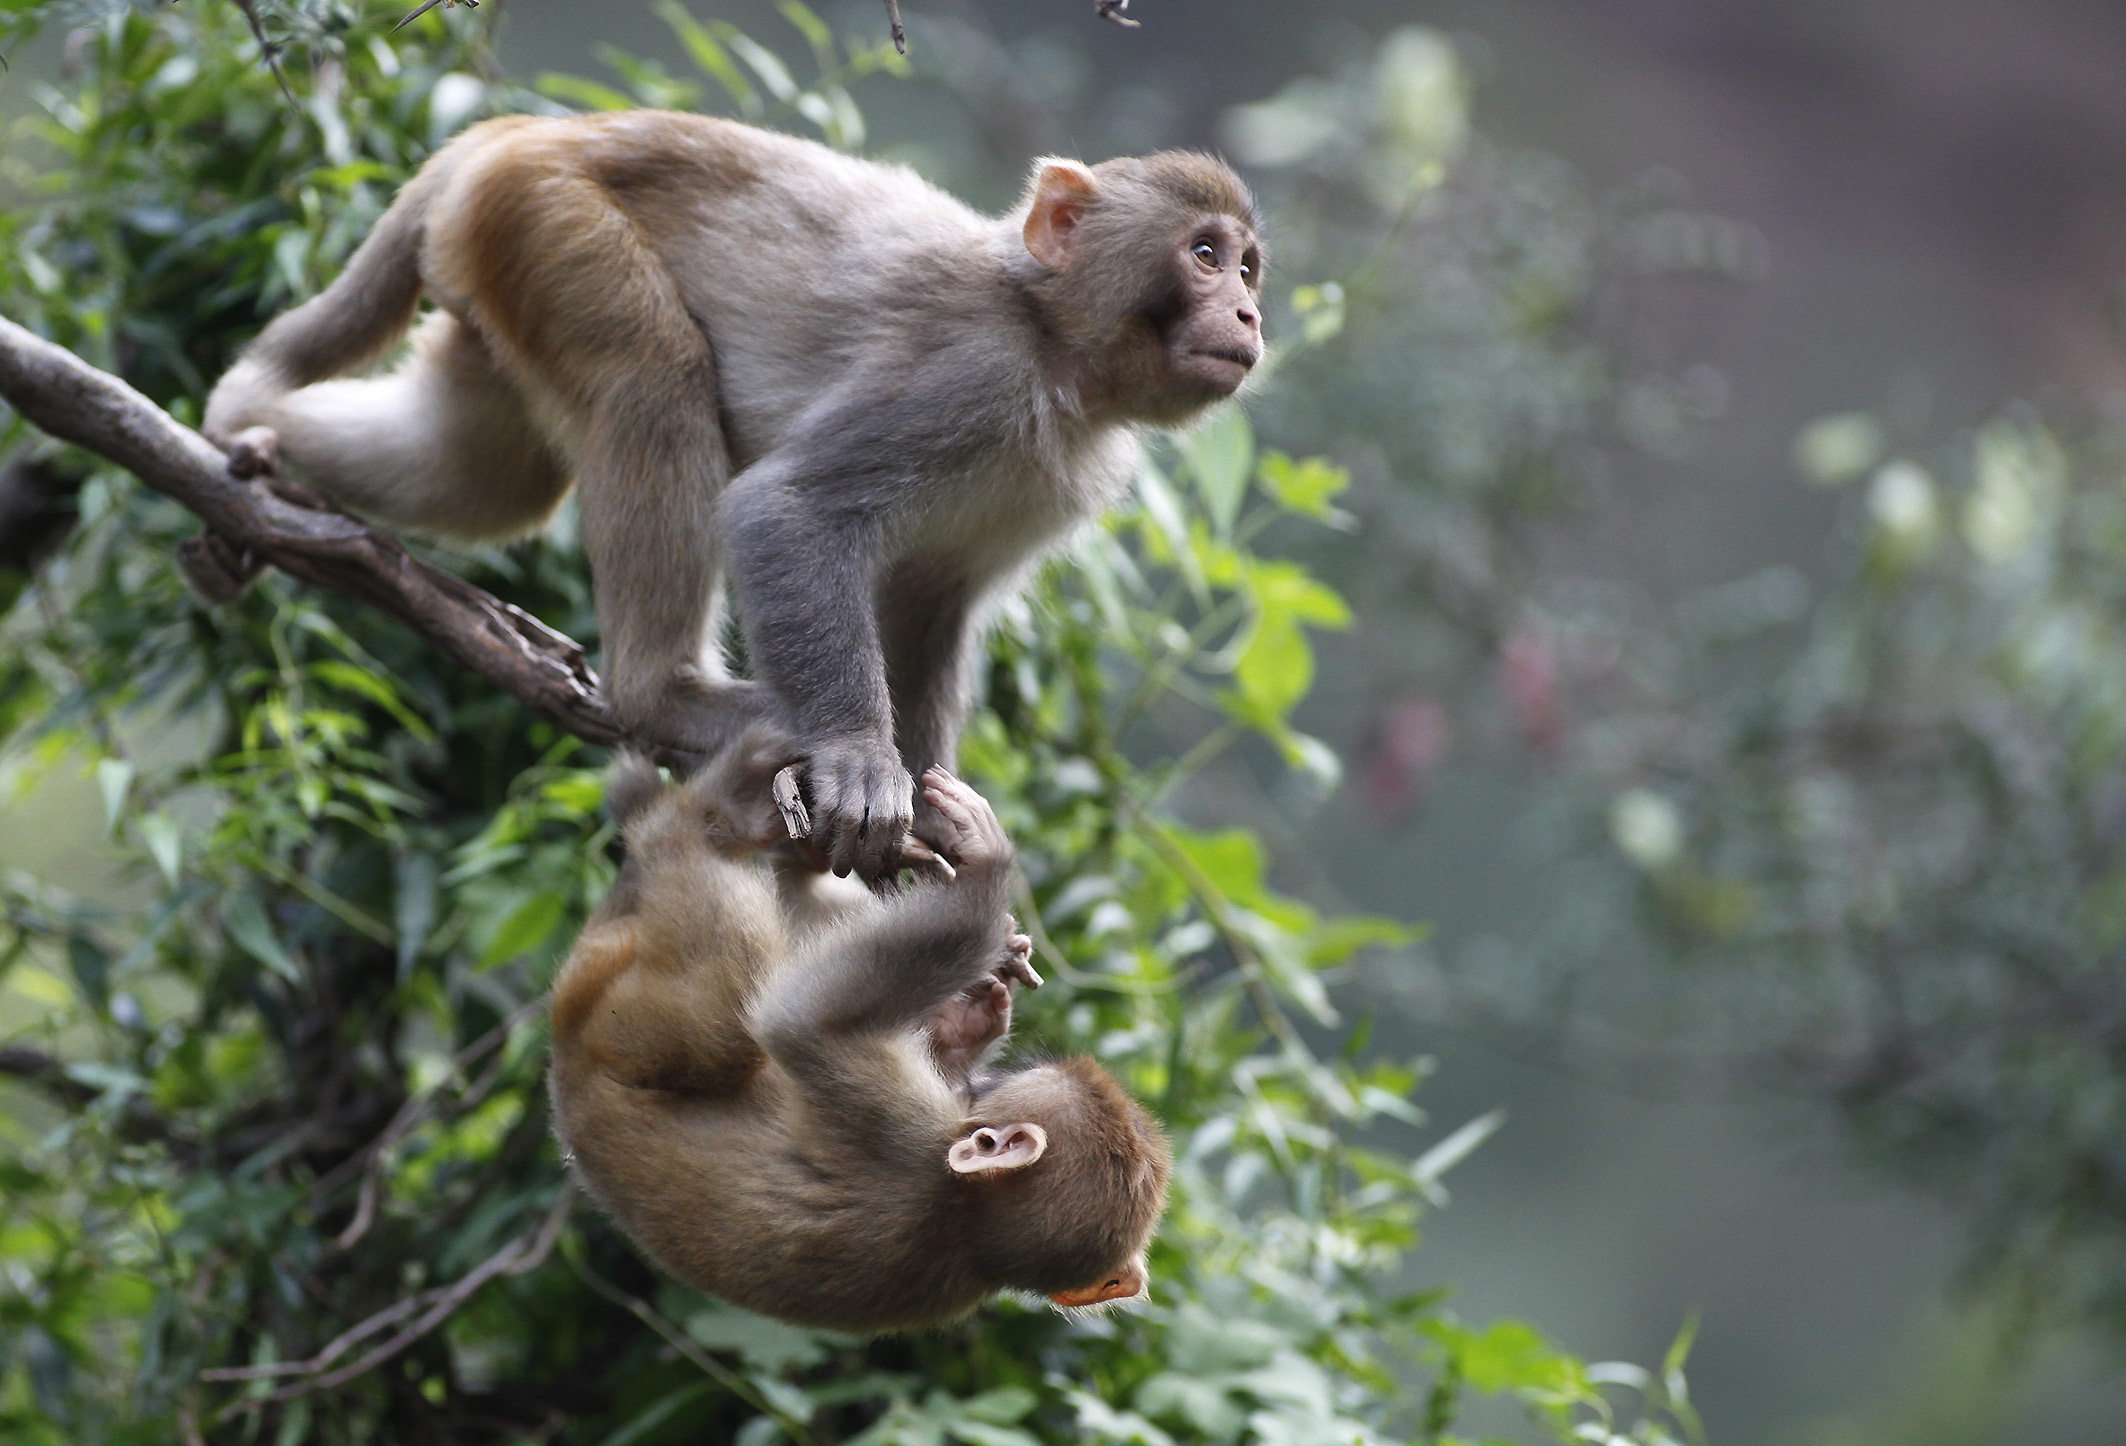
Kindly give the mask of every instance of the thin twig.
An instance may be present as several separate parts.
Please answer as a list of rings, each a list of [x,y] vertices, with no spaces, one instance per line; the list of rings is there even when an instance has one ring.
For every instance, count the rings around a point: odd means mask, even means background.
[[[1095,9],[1099,17],[1126,28],[1141,28],[1140,22],[1126,17],[1122,12],[1127,10],[1130,0],[1095,0]]]
[[[573,1188],[564,1182],[538,1229],[514,1240],[458,1281],[402,1300],[355,1325],[306,1361],[253,1367],[213,1368],[200,1372],[201,1381],[242,1382],[296,1375],[310,1377],[267,1394],[236,1401],[221,1411],[220,1420],[342,1385],[390,1360],[446,1320],[493,1278],[524,1275],[544,1264],[569,1216]],[[381,1345],[346,1366],[330,1369],[335,1361],[354,1346],[417,1312],[418,1318]]]
[[[407,625],[450,662],[488,679],[560,729],[595,744],[613,747],[626,739],[579,644],[473,585],[413,557],[400,542],[341,513],[308,508],[231,476],[223,453],[125,384],[6,319],[0,317],[0,398],[48,434],[102,455],[200,516],[212,533],[303,581],[363,601]]]
[[[898,0],[886,0],[886,9],[892,39],[898,52],[904,56],[907,52],[906,36],[902,21]]]
[[[237,0],[237,4],[260,47],[261,55],[290,105],[299,107],[300,103],[288,82],[279,62],[278,53],[280,47],[268,38],[254,0]]]
[[[419,6],[394,25],[388,34],[395,34],[438,6],[450,6],[462,3],[476,9],[481,0],[424,0]]]
[[[359,1241],[373,1225],[381,1193],[381,1172],[391,1149],[431,1114],[443,1084],[461,1078],[470,1065],[507,1040],[519,1024],[547,1006],[550,995],[544,994],[527,1002],[454,1057],[450,1074],[425,1090],[409,1097],[380,1135],[313,1185],[311,1200],[316,1204],[342,1185],[352,1169],[360,1167],[362,1182],[354,1219],[332,1243],[343,1252]],[[500,1075],[493,1070],[480,1084],[461,1094],[460,1105],[466,1108],[478,1103]]]

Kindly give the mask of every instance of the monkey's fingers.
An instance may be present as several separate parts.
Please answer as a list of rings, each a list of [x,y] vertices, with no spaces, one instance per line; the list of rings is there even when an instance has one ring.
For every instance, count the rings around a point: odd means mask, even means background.
[[[956,871],[949,861],[910,834],[902,846],[900,863],[922,877],[926,876],[942,883],[951,883],[956,877]]]
[[[932,767],[923,775],[922,786],[925,799],[962,835],[971,832],[978,827],[979,810],[985,802],[968,785],[940,768]]]
[[[1014,934],[1008,942],[1005,961],[998,969],[999,976],[1013,980],[1030,989],[1039,989],[1046,981],[1031,964],[1032,939],[1024,934]]]
[[[796,764],[782,769],[775,774],[771,784],[771,795],[791,840],[808,840],[812,832],[812,823],[799,787]]]

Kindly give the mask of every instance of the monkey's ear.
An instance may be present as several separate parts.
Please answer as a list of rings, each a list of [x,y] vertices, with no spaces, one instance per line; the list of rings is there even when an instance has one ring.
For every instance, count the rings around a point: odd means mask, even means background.
[[[1031,190],[1032,197],[1022,236],[1028,251],[1037,261],[1052,271],[1062,271],[1070,261],[1082,209],[1095,196],[1097,185],[1091,171],[1080,162],[1046,157],[1037,163]]]
[[[990,1171],[1007,1171],[1026,1167],[1040,1159],[1045,1151],[1048,1136],[1042,1126],[1029,1122],[977,1128],[955,1141],[948,1151],[948,1165],[956,1173],[973,1174]]]

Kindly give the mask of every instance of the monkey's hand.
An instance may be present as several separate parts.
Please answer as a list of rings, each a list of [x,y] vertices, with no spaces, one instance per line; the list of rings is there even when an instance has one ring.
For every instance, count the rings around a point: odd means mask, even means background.
[[[941,767],[932,766],[923,776],[923,796],[939,817],[940,851],[958,872],[993,878],[1009,870],[1015,858],[1014,848],[988,802],[972,788]]]
[[[927,1023],[933,1052],[941,1067],[964,1074],[972,1070],[986,1052],[1009,1032],[1015,984],[1037,989],[1042,981],[1028,963],[1032,941],[1025,935],[1014,935],[1007,945],[1003,960],[994,969],[938,1008]]]
[[[806,770],[812,826],[811,841],[831,857],[834,874],[846,876],[853,871],[867,879],[879,879],[900,867],[914,811],[914,786],[891,742],[867,738],[822,741],[808,746]]]
[[[741,855],[773,848],[787,840],[788,831],[774,795],[772,780],[799,755],[797,746],[779,726],[756,721],[712,762],[684,783],[689,807],[703,820],[712,843],[726,854]]]

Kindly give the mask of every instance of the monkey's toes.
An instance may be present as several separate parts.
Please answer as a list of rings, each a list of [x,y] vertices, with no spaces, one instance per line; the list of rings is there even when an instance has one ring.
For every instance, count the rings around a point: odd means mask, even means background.
[[[1005,959],[996,972],[999,978],[1014,980],[1030,989],[1039,989],[1046,981],[1031,964],[1032,939],[1024,934],[1014,934],[1007,943]]]
[[[236,434],[229,447],[227,468],[232,477],[246,480],[274,475],[278,472],[279,438],[271,427],[254,426]]]
[[[214,531],[205,531],[179,544],[176,550],[176,561],[181,574],[194,592],[210,605],[219,606],[232,602],[243,594],[263,571],[264,564],[247,549],[241,548]]]

